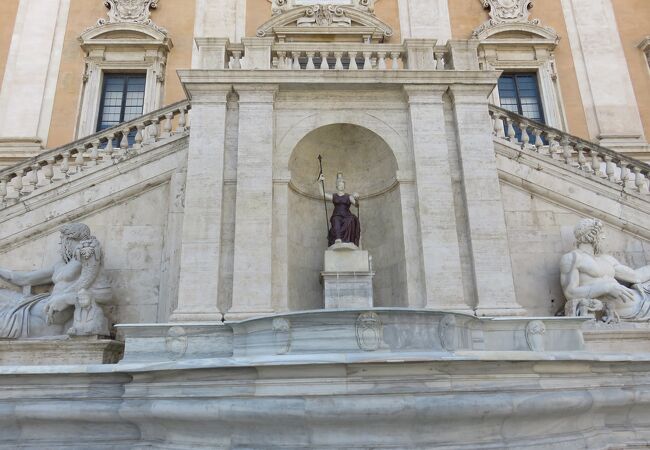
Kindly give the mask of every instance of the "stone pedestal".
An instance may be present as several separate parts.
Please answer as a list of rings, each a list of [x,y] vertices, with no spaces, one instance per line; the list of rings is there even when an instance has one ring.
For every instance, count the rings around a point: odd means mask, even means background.
[[[49,338],[5,340],[0,340],[0,365],[71,365],[87,364],[116,364],[122,356],[124,348],[124,342],[93,336],[76,337],[58,336]]]
[[[372,279],[374,275],[371,265],[369,253],[350,243],[333,244],[325,251],[324,262],[324,270],[321,274],[324,291],[324,301],[325,309],[350,308],[373,308],[373,292]]]

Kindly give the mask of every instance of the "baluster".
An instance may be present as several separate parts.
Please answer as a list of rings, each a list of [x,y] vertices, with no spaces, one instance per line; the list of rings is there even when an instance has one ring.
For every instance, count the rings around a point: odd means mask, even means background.
[[[183,133],[186,129],[186,123],[187,106],[180,108],[180,115],[178,121],[178,126],[175,133]],[[144,140],[143,135],[144,124],[136,125],[137,130],[136,137],[136,143],[137,141],[137,136],[139,132],[141,139],[140,143]]]
[[[564,162],[568,165],[574,165],[574,162],[572,157],[573,149],[572,144],[566,137],[561,139],[562,153],[563,159],[564,157]]]
[[[4,207],[6,205],[5,201],[7,197],[8,192],[7,187],[7,185],[9,178],[7,175],[3,175],[5,176],[0,177],[0,206]]]
[[[278,69],[279,69],[283,70],[287,68],[286,65],[286,54],[288,54],[284,51],[279,51],[277,52],[278,58]]]
[[[84,147],[76,149],[77,151],[75,159],[75,171],[76,173],[80,173],[82,172],[85,161],[84,156],[84,152],[85,148]]]
[[[507,129],[508,141],[513,142],[517,142],[516,133],[514,128],[512,119],[508,117],[506,117]]]
[[[442,53],[435,53],[435,70],[444,70],[445,68],[444,54]]]
[[[642,194],[650,194],[650,181],[648,178],[648,172],[646,172],[642,174],[639,171],[639,174],[643,176],[640,177],[641,181],[639,191]]]
[[[51,184],[54,174],[54,167],[56,163],[56,161],[54,157],[50,157],[46,160],[46,164],[44,165],[42,170],[45,181],[45,184]]]
[[[544,144],[543,145],[543,141],[541,138],[542,130],[537,128],[533,128],[533,132],[535,137],[534,144],[537,153],[541,153],[541,149]]]
[[[399,70],[399,62],[400,52],[392,52],[390,53],[391,61],[391,70]]]
[[[32,192],[31,179],[30,171],[31,172],[28,168],[24,168],[20,170],[20,187],[21,185],[20,194],[22,195],[26,195]]]
[[[306,53],[307,57],[307,61],[306,70],[314,70],[315,68],[314,62],[313,60],[315,53],[316,52],[311,51],[307,51]]]
[[[371,60],[372,52],[370,51],[365,51],[363,52],[364,60],[363,70],[372,70],[372,64]]]
[[[377,52],[378,58],[377,69],[380,70],[385,70],[387,69],[386,60],[386,52]]]
[[[69,162],[70,152],[66,150],[62,154],[62,161],[61,161],[59,169],[65,178],[68,178],[69,164]]]
[[[240,51],[232,51],[233,58],[231,66],[232,69],[241,69],[241,60],[242,52]]]
[[[31,165],[31,169],[32,169],[28,174],[27,179],[28,185],[29,183],[29,189],[28,187],[29,192],[33,192],[35,191],[38,184],[38,172],[40,168],[40,164],[36,163],[35,163]]]
[[[609,155],[605,155],[603,159],[604,159],[605,163],[605,170],[606,178],[611,182],[616,182],[616,166],[611,156]]]
[[[19,170],[15,173],[16,177],[12,180],[14,184],[14,189],[16,193],[16,197],[19,199],[20,195],[24,194],[23,189],[23,170]]]
[[[148,130],[151,141],[152,142],[157,142],[159,139],[159,118],[154,118]]]
[[[138,150],[142,148],[142,144],[144,139],[143,136],[144,124],[136,124],[136,131],[134,139],[133,149]],[[185,120],[183,110],[181,110],[181,119],[179,119],[179,126],[176,131],[177,134],[185,127],[184,123],[181,127],[180,122],[182,118],[183,123]]]
[[[129,128],[126,128],[122,130],[120,143],[119,145],[120,149],[118,157],[123,158],[127,153],[129,145],[128,138]]]
[[[590,152],[591,162],[591,167],[593,171],[593,174],[598,177],[602,177],[603,175],[600,168],[600,159],[596,150],[591,148]]]
[[[173,112],[169,112],[164,115],[165,119],[163,123],[163,131],[161,134],[161,138],[167,138],[171,136],[172,126],[172,121],[174,116]]]
[[[621,177],[624,188],[634,189],[634,185],[633,180],[631,169],[631,165],[622,161],[621,161],[620,165],[621,169]]]
[[[549,141],[548,149],[548,153],[551,159],[558,160],[559,156],[562,152],[560,144],[561,136],[551,133],[547,133],[547,137]]]
[[[114,151],[113,144],[113,140],[115,135],[112,133],[106,136],[107,140],[106,146],[103,153],[103,160],[106,161],[112,161],[112,159]]]
[[[494,124],[494,133],[496,137],[500,138],[504,138],[505,136],[504,128],[503,123],[503,118],[500,114],[496,113],[493,113],[492,116],[493,116]]]
[[[528,124],[522,121],[520,122],[519,123],[519,127],[521,131],[521,136],[522,148],[528,148],[528,146],[530,139],[528,132],[527,133]]]
[[[342,61],[343,53],[342,51],[335,51],[334,54],[336,60],[334,69],[337,70],[343,70],[344,68]]]
[[[577,159],[579,167],[582,171],[589,172],[590,170],[587,164],[587,162],[584,153],[584,147],[576,143],[575,148],[575,149],[577,153]]]
[[[358,66],[356,60],[358,53],[359,52],[354,51],[350,51],[349,50],[348,55],[350,59],[349,68],[349,70],[358,70]]]
[[[89,156],[90,158],[90,166],[95,166],[99,163],[97,161],[99,157],[99,141],[93,141],[91,145],[91,148]]]
[[[292,51],[292,56],[293,62],[292,60],[292,65],[291,69],[294,70],[301,70],[300,62],[299,60],[300,56],[300,52],[294,51],[293,53]]]
[[[319,52],[321,59],[320,69],[323,70],[327,70],[329,69],[329,65],[327,59],[329,55],[329,52],[325,51],[320,51],[322,52]]]
[[[634,178],[634,184],[637,190],[640,192],[642,191],[642,187],[643,181],[641,177],[641,170],[640,168],[635,166],[634,168],[633,166]]]

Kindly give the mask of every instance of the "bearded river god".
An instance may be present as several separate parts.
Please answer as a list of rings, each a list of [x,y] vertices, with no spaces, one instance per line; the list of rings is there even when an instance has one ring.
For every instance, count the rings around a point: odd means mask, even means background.
[[[602,302],[606,309],[613,310],[622,320],[637,321],[650,321],[650,266],[645,266],[638,269],[633,269],[622,264],[615,257],[603,253],[603,242],[605,238],[602,222],[596,219],[583,219],[576,226],[574,230],[577,248],[563,256],[560,263],[561,283],[567,301],[584,302]]]
[[[22,272],[0,269],[0,278],[30,291],[31,286],[49,284],[53,284],[52,292],[34,295],[26,294],[7,289],[0,289],[0,338],[9,339],[62,335],[72,323],[74,309],[78,303],[80,291],[92,297],[94,302],[101,305],[109,303],[112,299],[112,292],[108,279],[102,270],[100,244],[85,224],[73,223],[62,226],[61,231],[60,252],[61,260],[49,268],[27,272]]]

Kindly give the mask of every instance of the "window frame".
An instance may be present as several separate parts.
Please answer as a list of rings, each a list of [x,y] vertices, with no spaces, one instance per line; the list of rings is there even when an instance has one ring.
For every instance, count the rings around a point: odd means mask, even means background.
[[[104,75],[112,73],[146,73],[143,115],[160,108],[163,100],[167,57],[173,45],[167,34],[148,25],[133,23],[111,23],[84,31],[80,37],[81,47],[85,54],[85,67],[75,134],[77,139],[96,133],[103,94]],[[125,38],[125,33],[141,35],[139,39]]]
[[[506,72],[504,71],[499,78],[500,81],[503,77],[513,77],[516,94],[517,107],[518,111],[517,113],[522,116],[527,117],[523,111],[523,106],[521,102],[521,97],[518,79],[518,77],[525,76],[533,76],[535,81],[537,106],[538,106],[541,119],[539,123],[546,124],[545,108],[544,108],[541,90],[538,74],[536,71],[510,71]],[[499,106],[503,107],[501,100],[502,99],[500,86],[497,80],[497,88],[499,91]],[[529,119],[538,121],[532,118]]]
[[[106,96],[106,79],[107,75],[121,75],[125,77],[122,89],[122,98],[120,108],[120,116],[118,124],[124,123],[125,122],[124,118],[126,109],[126,105],[128,90],[128,83],[129,77],[134,77],[142,78],[144,82],[144,88],[142,92],[146,95],[146,72],[106,72],[102,78],[100,100],[95,128],[95,132],[99,132],[103,130],[100,127],[102,123],[102,116],[104,111]],[[144,114],[145,103],[143,98],[142,107],[142,114]]]

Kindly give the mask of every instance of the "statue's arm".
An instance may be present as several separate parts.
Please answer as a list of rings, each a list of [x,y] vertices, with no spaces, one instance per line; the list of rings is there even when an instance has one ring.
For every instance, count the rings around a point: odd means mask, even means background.
[[[318,178],[319,188],[322,196],[328,201],[332,201],[333,199],[333,195],[324,191],[324,175],[322,174]]]
[[[633,269],[629,267],[622,264],[614,258],[610,257],[611,261],[614,266],[615,270],[615,278],[619,280],[634,284],[638,283],[642,283],[650,281],[650,265],[642,267],[637,269]]]
[[[0,277],[18,286],[24,286],[44,284],[52,282],[52,278],[54,270],[54,266],[50,268],[42,269],[34,271],[21,272],[4,269],[0,269]]]

